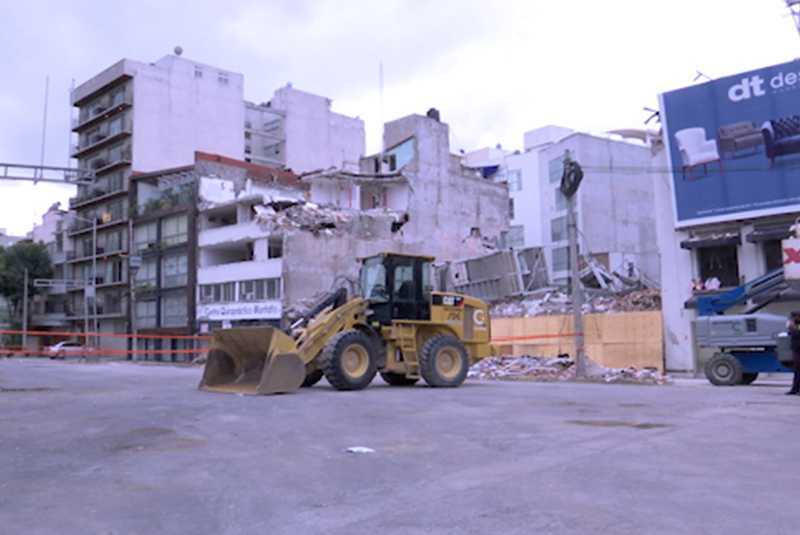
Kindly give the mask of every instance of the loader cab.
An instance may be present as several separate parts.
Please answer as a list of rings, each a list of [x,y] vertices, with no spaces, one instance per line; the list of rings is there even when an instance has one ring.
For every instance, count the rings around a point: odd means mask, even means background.
[[[387,325],[397,319],[416,320],[430,320],[430,303],[432,287],[431,270],[433,257],[386,253],[362,259],[360,281],[362,296],[369,301],[372,314],[369,319]]]

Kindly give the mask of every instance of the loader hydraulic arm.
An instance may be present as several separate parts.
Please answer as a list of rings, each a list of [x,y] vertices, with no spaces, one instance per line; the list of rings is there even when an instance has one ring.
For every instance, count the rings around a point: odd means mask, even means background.
[[[324,310],[309,320],[307,325],[296,338],[298,353],[302,361],[306,364],[310,363],[322,350],[331,337],[340,331],[350,329],[359,324],[366,324],[366,318],[368,310],[368,302],[361,298],[355,298],[338,307]]]

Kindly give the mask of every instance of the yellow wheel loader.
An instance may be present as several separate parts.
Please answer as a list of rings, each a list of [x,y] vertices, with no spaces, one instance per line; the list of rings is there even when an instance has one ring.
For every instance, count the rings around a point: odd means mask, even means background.
[[[360,296],[348,299],[344,288],[332,293],[292,326],[290,335],[272,327],[248,327],[224,329],[214,332],[200,388],[208,391],[253,394],[292,393],[302,386],[312,386],[324,376],[333,387],[339,390],[356,390],[365,388],[378,372],[390,386],[413,386],[421,377],[431,387],[455,387],[463,384],[470,364],[490,355],[490,320],[487,304],[480,300],[459,294],[431,291],[431,257],[385,253],[363,259],[360,272]]]

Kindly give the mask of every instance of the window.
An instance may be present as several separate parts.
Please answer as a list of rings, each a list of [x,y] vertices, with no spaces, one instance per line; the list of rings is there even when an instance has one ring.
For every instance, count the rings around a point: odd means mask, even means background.
[[[256,301],[256,294],[255,287],[257,281],[251,281],[243,281],[239,283],[239,301]]]
[[[516,248],[524,246],[524,227],[521,225],[516,225],[509,227],[508,231],[504,233],[504,243],[505,247],[512,247]]]
[[[161,326],[166,327],[174,327],[185,326],[187,323],[187,298],[185,294],[173,295],[163,297],[161,301]]]
[[[568,206],[566,197],[561,193],[560,188],[556,187],[553,191],[554,191],[554,201],[555,210],[560,211],[567,210]]]
[[[109,122],[108,131],[108,136],[112,136],[122,132],[123,122],[123,117],[124,116],[120,115]]]
[[[187,240],[187,215],[178,215],[173,217],[165,218],[161,223],[162,236],[161,241],[164,246],[170,246],[186,242]]]
[[[157,227],[155,222],[137,226],[134,231],[135,239],[135,250],[138,252],[151,248],[155,248],[157,244]]]
[[[551,220],[551,241],[554,242],[563,241],[568,239],[567,232],[567,216],[561,216]]]
[[[361,291],[364,298],[377,303],[383,303],[388,302],[386,271],[384,266],[382,257],[374,257],[366,260],[363,265],[360,275]]]
[[[229,282],[228,283],[201,285],[200,288],[200,302],[204,304],[227,302],[234,302],[235,294],[235,282]]]
[[[553,249],[552,254],[552,266],[553,271],[566,271],[570,269],[569,252],[569,247],[559,247]]]
[[[199,292],[199,299],[201,304],[206,304],[218,302],[220,298],[220,286],[211,284],[212,285],[201,285]]]
[[[431,283],[431,275],[433,267],[431,262],[424,262],[421,267],[422,271],[422,285],[423,299],[430,301],[431,293],[434,289]]]
[[[123,87],[114,91],[111,95],[110,103],[111,107],[117,106],[123,103],[124,100],[125,88]]]
[[[88,257],[93,255],[92,250],[93,244],[93,240],[90,236],[81,240],[81,252],[83,257]]]
[[[221,288],[222,288],[221,292],[222,302],[235,302],[235,282],[230,282],[221,284]]]
[[[143,262],[140,267],[135,276],[135,281],[137,286],[155,288],[157,277],[157,264],[155,260],[151,259]]]
[[[277,236],[270,236],[268,239],[268,258],[281,258],[283,255],[283,237],[279,235]]]
[[[762,242],[766,271],[771,271],[783,267],[783,254],[781,240],[771,240]]]
[[[105,242],[103,246],[103,249],[105,253],[120,251],[122,248],[123,236],[121,231],[115,231],[104,234]]]
[[[415,301],[415,291],[413,271],[413,264],[409,264],[407,265],[399,265],[395,267],[394,276],[394,299],[398,301]]]
[[[116,221],[125,217],[125,207],[122,201],[116,201],[108,204],[106,212],[110,218],[106,222]]]
[[[254,299],[259,301],[264,300],[269,300],[280,299],[280,278],[271,278],[269,279],[262,279],[254,281],[247,281],[240,283],[240,293],[242,285],[246,285],[252,282],[254,289]]]
[[[510,192],[516,191],[520,191],[522,188],[522,174],[521,170],[517,169],[518,170],[508,170],[506,173],[506,178],[508,186]]]
[[[515,211],[514,198],[512,197],[513,198],[509,198],[509,217],[510,219],[514,219],[515,215]]]
[[[136,301],[136,317],[137,327],[156,327],[156,314],[157,308],[156,301]]]
[[[162,287],[166,288],[186,285],[187,281],[187,273],[188,269],[187,262],[187,256],[184,254],[164,257],[162,260]]]
[[[739,283],[739,276],[737,246],[732,245],[728,246],[722,246],[702,247],[697,249],[697,257],[699,265],[699,272],[701,280],[704,281],[714,277],[718,279],[722,287],[736,287]]]
[[[124,282],[123,275],[123,265],[120,259],[116,259],[111,261],[106,264],[106,283],[117,282]]]
[[[228,85],[229,81],[228,74],[224,72],[219,72],[218,75],[218,82],[223,85]]]
[[[565,157],[570,155],[570,151],[566,151],[566,154],[553,159],[548,162],[548,167],[549,183],[559,183],[561,180],[563,172],[563,162]]]
[[[119,171],[109,175],[106,178],[107,186],[107,190],[109,193],[118,191],[123,189],[123,172]]]
[[[197,78],[202,78],[203,76],[203,71],[201,67],[197,66],[195,66],[194,71],[194,77]]]

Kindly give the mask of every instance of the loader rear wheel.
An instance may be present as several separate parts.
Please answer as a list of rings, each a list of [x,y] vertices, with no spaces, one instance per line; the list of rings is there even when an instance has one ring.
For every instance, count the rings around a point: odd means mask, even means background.
[[[314,385],[319,382],[323,378],[323,374],[322,370],[313,370],[307,374],[305,379],[300,387],[310,387]]]
[[[706,376],[711,383],[718,386],[734,386],[742,383],[743,373],[743,369],[741,363],[734,356],[724,353],[717,353],[708,360],[705,366],[705,372]]]
[[[339,390],[357,390],[365,388],[373,379],[377,371],[376,351],[372,339],[366,334],[357,330],[350,330],[339,333],[330,340],[320,356],[319,365],[329,383]]]
[[[420,353],[420,373],[428,385],[434,387],[456,387],[461,385],[466,378],[469,365],[469,361],[466,349],[461,341],[453,335],[434,335],[425,342]]]
[[[392,386],[412,386],[418,382],[419,378],[408,378],[403,374],[392,372],[381,372],[380,374],[383,380],[388,384]]]

